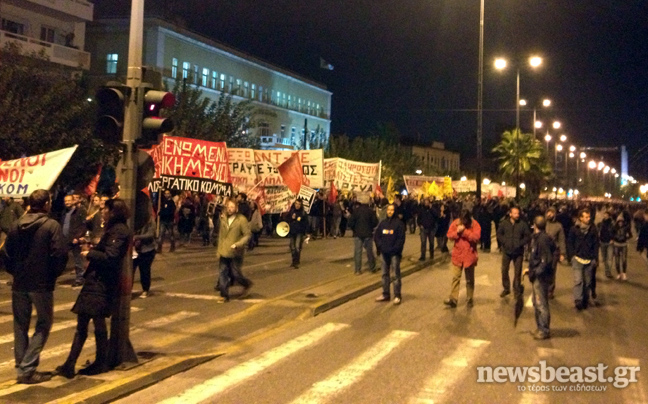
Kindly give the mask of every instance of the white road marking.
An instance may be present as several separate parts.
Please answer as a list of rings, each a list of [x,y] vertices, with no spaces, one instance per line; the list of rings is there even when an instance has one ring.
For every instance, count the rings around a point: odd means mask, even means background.
[[[397,347],[403,342],[419,334],[414,332],[395,330],[390,333],[347,365],[337,372],[326,379],[314,384],[312,388],[292,402],[294,404],[316,404],[328,402],[335,396],[356,382],[366,373],[374,368]]]
[[[540,359],[541,360],[549,358],[562,358],[564,355],[564,351],[560,349],[542,347],[538,347],[537,350],[538,355]]]
[[[200,300],[216,300],[221,297],[217,295],[208,295],[192,294],[178,293],[164,292],[165,295],[171,297],[191,299]],[[246,303],[259,303],[265,301],[264,299],[242,299],[238,301]]]
[[[637,403],[648,403],[646,393],[644,390],[642,382],[639,377],[640,371],[635,373],[635,378],[637,376],[638,382],[633,382],[629,383],[627,387],[622,389],[624,398],[626,402]],[[617,361],[620,366],[636,367],[640,367],[640,363],[639,359],[635,358],[621,357],[617,357]],[[625,376],[629,381],[630,372],[628,372]]]
[[[453,385],[460,381],[465,373],[470,373],[471,366],[490,343],[490,341],[471,339],[462,339],[458,347],[448,356],[442,360],[440,365],[432,376],[426,380],[423,388],[418,392],[417,396],[408,401],[412,404],[435,403],[442,402]]]
[[[212,397],[225,391],[254,376],[289,356],[307,347],[316,343],[330,334],[348,327],[348,324],[329,323],[325,325],[300,336],[264,353],[257,357],[251,360],[240,364],[230,369],[224,373],[191,388],[176,396],[162,401],[163,404],[197,403]]]
[[[533,307],[533,294],[531,294],[526,301],[525,306],[526,307]]]

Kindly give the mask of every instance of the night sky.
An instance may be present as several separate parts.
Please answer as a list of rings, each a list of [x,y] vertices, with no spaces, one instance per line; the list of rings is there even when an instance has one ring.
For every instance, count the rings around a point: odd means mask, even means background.
[[[333,92],[332,133],[356,136],[369,134],[379,122],[393,122],[406,137],[423,142],[443,141],[447,148],[462,152],[462,164],[469,166],[475,154],[479,23],[479,0],[146,0],[147,10],[184,23],[187,28],[325,84]],[[503,72],[493,69],[494,58],[504,56],[521,68],[521,97],[529,101],[531,109],[545,97],[553,100],[553,108],[539,112],[539,120],[559,119],[570,142],[580,146],[628,146],[631,159],[648,141],[648,1],[638,0],[485,0],[484,79],[484,154],[498,141],[501,131],[515,127],[515,65]],[[97,0],[96,18],[110,10],[128,9],[128,0]],[[631,174],[644,179],[648,160],[648,146],[631,167]],[[523,131],[532,131],[532,111],[522,110],[520,119]],[[533,54],[544,57],[543,65],[537,70],[528,69],[527,58]],[[319,69],[320,56],[336,67],[333,71]]]

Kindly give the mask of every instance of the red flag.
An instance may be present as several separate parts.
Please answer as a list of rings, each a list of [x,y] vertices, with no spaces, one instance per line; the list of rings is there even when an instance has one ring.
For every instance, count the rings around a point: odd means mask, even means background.
[[[338,192],[335,186],[333,181],[331,181],[331,186],[328,201],[329,199],[329,203],[333,204],[337,200],[338,194]]]
[[[379,184],[377,184],[376,187],[376,195],[381,198],[384,198],[384,194]]]
[[[298,153],[294,153],[290,158],[277,167],[277,171],[278,170],[283,180],[285,185],[290,189],[293,194],[298,194],[301,187],[302,182],[303,172]]]
[[[102,166],[100,165],[99,164],[98,170],[95,176],[94,176],[86,187],[84,191],[88,196],[89,196],[93,195],[96,191],[102,170]]]

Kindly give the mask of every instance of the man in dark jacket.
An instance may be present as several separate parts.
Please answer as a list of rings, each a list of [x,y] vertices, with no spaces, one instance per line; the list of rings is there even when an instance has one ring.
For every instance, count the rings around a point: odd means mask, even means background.
[[[554,255],[552,263],[552,278],[549,290],[549,299],[553,299],[555,290],[556,277],[558,262],[564,261],[566,253],[566,243],[564,231],[562,225],[556,221],[556,211],[554,207],[548,208],[545,216],[546,232],[549,237],[553,240],[556,245],[556,249],[554,251]]]
[[[302,247],[305,236],[308,232],[309,225],[308,220],[308,216],[304,210],[300,199],[297,199],[293,204],[290,211],[288,212],[287,221],[290,227],[289,235],[290,239],[289,247],[290,247],[292,258],[292,262],[291,266],[295,268],[299,268]]]
[[[24,210],[22,206],[12,198],[8,197],[9,198],[4,198],[4,206],[2,210],[0,210],[0,248],[4,241],[14,222],[20,218],[24,214]]]
[[[579,220],[569,233],[567,247],[569,255],[573,257],[572,262],[573,275],[574,283],[573,294],[576,310],[582,310],[587,308],[590,292],[593,291],[593,285],[594,269],[597,264],[598,253],[599,249],[599,240],[596,228],[590,221],[591,215],[589,210],[584,209],[579,212]]]
[[[170,252],[175,252],[175,241],[174,224],[176,209],[176,205],[172,198],[170,190],[164,190],[164,196],[161,202],[160,210],[158,215],[160,224],[159,233],[159,237],[157,247],[157,252],[161,254],[165,235],[168,231],[170,234],[170,244],[171,242]]]
[[[546,232],[546,222],[545,218],[541,216],[537,216],[534,222],[535,227],[531,242],[531,249],[529,263],[529,278],[533,287],[533,303],[535,311],[535,316],[538,329],[534,332],[533,337],[538,340],[548,339],[550,336],[550,314],[548,300],[548,295],[553,276],[553,264],[556,246],[553,240]]]
[[[77,200],[74,195],[66,195],[64,198],[65,207],[66,209],[61,218],[61,226],[63,236],[72,254],[75,268],[75,280],[72,287],[80,287],[83,283],[84,266],[84,261],[81,255],[81,247],[80,240],[86,233],[88,229],[86,222],[86,209],[77,205]]]
[[[53,293],[57,277],[64,271],[67,258],[67,246],[59,224],[47,216],[51,206],[50,194],[45,190],[36,190],[29,197],[30,211],[14,224],[8,234],[3,256],[7,270],[13,276],[12,293],[12,304],[14,319],[14,352],[18,383],[33,384],[49,380],[52,375],[35,371],[39,363],[40,354],[48,338],[53,323]],[[33,337],[29,341],[28,332],[31,319],[32,307],[36,308],[37,320]]]
[[[513,287],[516,297],[521,291],[521,277],[523,261],[524,249],[530,240],[531,235],[530,230],[526,222],[520,220],[520,211],[518,207],[512,207],[508,217],[501,222],[497,233],[498,244],[502,250],[502,264],[501,269],[503,290],[499,297],[504,297],[510,294],[511,284],[509,274],[509,267],[512,260],[514,265],[514,274]]]
[[[603,220],[598,225],[598,231],[600,244],[600,248],[603,262],[604,262],[605,274],[607,278],[612,278],[611,268],[612,252],[613,251],[612,244],[612,238],[614,231],[614,224],[612,219],[611,219],[609,211],[605,210],[603,213]]]
[[[354,250],[355,274],[359,276],[362,272],[361,259],[363,246],[366,249],[369,268],[372,273],[376,272],[376,267],[372,241],[374,229],[378,223],[376,214],[368,205],[369,201],[369,197],[365,195],[361,195],[357,198],[360,203],[354,210],[349,220],[348,227],[353,231],[354,237]]]
[[[375,299],[378,302],[388,302],[390,299],[390,266],[394,272],[393,290],[394,288],[394,298],[393,302],[396,306],[401,303],[401,284],[400,265],[406,236],[405,231],[405,227],[400,219],[394,216],[395,208],[393,205],[389,205],[386,210],[387,218],[380,223],[375,231],[374,238],[376,244],[381,253],[382,259],[382,280],[383,292],[381,296]]]
[[[434,240],[438,226],[438,214],[427,197],[419,208],[416,220],[420,230],[421,250],[419,261],[425,261],[426,249],[429,239],[430,260],[434,260]]]

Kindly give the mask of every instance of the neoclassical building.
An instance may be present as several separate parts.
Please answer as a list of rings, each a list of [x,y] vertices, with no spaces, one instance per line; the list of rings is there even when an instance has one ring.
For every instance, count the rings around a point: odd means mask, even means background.
[[[146,18],[144,28],[143,65],[160,72],[171,88],[176,80],[185,80],[202,90],[205,96],[216,100],[222,92],[232,94],[235,101],[249,100],[272,111],[274,116],[266,118],[255,130],[264,148],[283,148],[287,149],[318,148],[327,145],[330,132],[331,93],[325,86],[223,44],[157,18]],[[128,19],[99,19],[88,24],[86,34],[86,49],[93,55],[89,73],[96,79],[105,82],[124,78],[127,70],[129,23]]]

